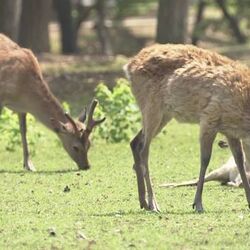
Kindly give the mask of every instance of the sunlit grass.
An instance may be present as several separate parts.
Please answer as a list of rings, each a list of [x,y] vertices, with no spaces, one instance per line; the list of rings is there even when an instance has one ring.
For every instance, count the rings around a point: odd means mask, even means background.
[[[204,196],[204,204],[206,211],[203,215],[194,213],[191,207],[195,191],[194,187],[187,187],[176,189],[162,189],[157,186],[163,182],[170,181],[178,181],[197,177],[199,168],[198,126],[182,125],[172,122],[169,126],[165,135],[161,134],[152,144],[150,167],[156,196],[162,212],[157,214],[144,211],[139,208],[135,175],[132,169],[132,159],[128,143],[118,144],[107,144],[103,141],[94,141],[89,156],[92,166],[91,170],[84,172],[79,172],[74,164],[59,145],[55,136],[45,129],[45,135],[36,145],[36,154],[32,159],[37,169],[37,173],[28,173],[22,170],[21,149],[14,153],[4,151],[4,141],[1,141],[0,167],[1,181],[0,208],[0,249],[126,249],[130,248],[141,249],[249,249],[249,228],[250,216],[243,190],[226,187],[213,183],[205,185]],[[214,169],[227,159],[229,151],[220,149],[215,143],[213,158],[209,169]]]

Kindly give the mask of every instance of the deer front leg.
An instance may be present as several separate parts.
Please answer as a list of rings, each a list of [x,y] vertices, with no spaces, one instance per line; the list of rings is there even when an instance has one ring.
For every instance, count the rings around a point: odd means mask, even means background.
[[[242,180],[242,182],[245,192],[249,208],[250,208],[250,187],[247,176],[245,171],[244,164],[244,160],[241,143],[239,139],[227,137],[228,138],[228,142],[233,155],[237,166]]]
[[[203,212],[202,197],[203,188],[206,171],[208,165],[210,160],[212,151],[212,147],[216,134],[217,133],[207,126],[201,124],[200,133],[200,170],[199,179],[197,185],[197,186],[193,207],[198,213]]]
[[[138,191],[140,206],[142,208],[148,209],[148,206],[147,202],[145,198],[145,193],[146,193],[144,180],[143,173],[140,163],[140,152],[142,148],[142,139],[143,135],[142,134],[142,129],[135,137],[131,142],[130,144],[134,160],[134,164],[133,167],[136,173],[137,181]]]
[[[25,169],[31,171],[35,171],[35,168],[29,158],[29,153],[27,140],[26,135],[27,130],[26,123],[26,113],[19,113],[18,115],[19,119],[19,123],[21,135],[22,142],[23,148],[23,165]]]

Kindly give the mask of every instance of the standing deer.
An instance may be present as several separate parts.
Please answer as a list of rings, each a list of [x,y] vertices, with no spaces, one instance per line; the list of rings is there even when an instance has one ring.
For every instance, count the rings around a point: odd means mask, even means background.
[[[87,117],[86,110],[79,116],[78,120],[74,121],[69,114],[65,113],[59,102],[51,92],[47,84],[44,80],[37,60],[34,55],[30,50],[21,47],[2,34],[0,34],[0,107],[5,106],[18,113],[23,148],[24,168],[31,171],[35,170],[34,166],[29,158],[29,152],[26,137],[26,113],[30,113],[39,120],[47,127],[56,133],[61,141],[63,146],[70,156],[77,164],[80,169],[87,169],[90,167],[87,156],[90,145],[89,136],[95,126],[103,122],[105,118],[98,120],[93,119],[94,110],[97,104],[97,100],[93,100],[90,106],[86,126],[84,123]]]
[[[131,147],[134,160],[134,167],[137,179],[139,198],[141,208],[156,211],[160,211],[153,193],[150,177],[148,163],[150,142],[173,117],[179,122],[200,123],[200,172],[193,207],[198,212],[203,212],[202,195],[205,173],[210,160],[213,142],[218,132],[225,135],[237,165],[245,191],[248,204],[250,204],[250,188],[244,168],[244,163],[241,140],[250,136],[250,71],[247,67],[218,54],[190,45],[154,45],[144,49],[135,56],[124,68],[126,75],[131,80],[132,90],[142,114],[142,129],[131,142]]]

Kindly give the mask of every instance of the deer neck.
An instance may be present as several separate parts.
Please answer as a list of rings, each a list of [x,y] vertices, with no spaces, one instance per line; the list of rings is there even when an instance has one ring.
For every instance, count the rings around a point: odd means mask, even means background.
[[[42,123],[48,128],[52,130],[54,130],[54,128],[52,124],[51,119],[54,119],[63,123],[67,122],[65,115],[65,113],[61,105],[57,99],[51,92],[46,84],[45,84],[42,90],[39,91],[39,96],[35,95],[34,94],[33,104],[31,108],[30,113],[32,114]]]

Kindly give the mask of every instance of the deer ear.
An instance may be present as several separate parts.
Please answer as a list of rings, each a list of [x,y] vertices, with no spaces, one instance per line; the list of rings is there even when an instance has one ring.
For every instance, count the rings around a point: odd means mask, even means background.
[[[53,130],[57,133],[67,133],[68,131],[68,130],[67,126],[63,123],[59,121],[54,119],[55,118],[50,118],[50,120]]]

